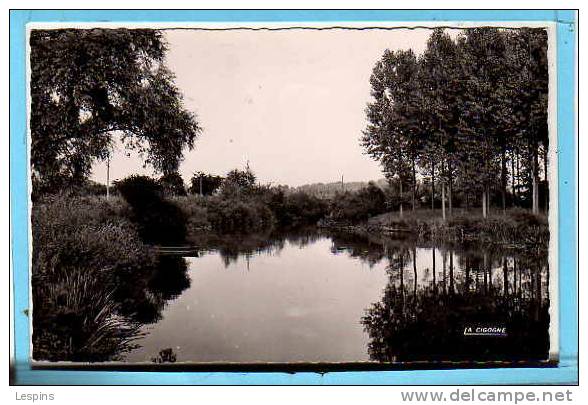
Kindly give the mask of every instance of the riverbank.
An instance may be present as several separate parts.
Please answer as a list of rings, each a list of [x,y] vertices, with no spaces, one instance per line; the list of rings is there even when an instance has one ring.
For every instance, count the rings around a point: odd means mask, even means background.
[[[32,209],[32,268],[31,273],[33,312],[33,359],[55,361],[119,361],[124,354],[134,347],[133,342],[139,335],[139,325],[157,320],[166,302],[191,284],[186,272],[186,263],[184,258],[158,255],[155,249],[143,240],[130,207],[120,196],[111,197],[108,201],[101,197],[66,195],[49,196],[35,203]]]
[[[372,217],[366,221],[356,224],[322,220],[318,225],[324,228],[361,235],[378,235],[399,238],[414,238],[423,242],[436,242],[490,245],[501,245],[518,249],[528,248],[547,249],[549,241],[549,229],[546,215],[534,215],[525,209],[508,209],[506,213],[500,212],[494,213],[485,218],[476,213],[463,210],[458,212],[453,216],[443,221],[440,213],[432,210],[418,210],[414,212],[406,212],[401,219],[398,212],[390,212]]]
[[[498,212],[485,219],[475,213],[455,210],[452,217],[443,222],[439,212],[424,210],[406,213],[401,219],[396,211],[373,216],[362,222],[325,221],[317,218],[366,218],[370,211],[360,204],[352,205],[349,200],[339,199],[336,204],[299,194],[265,193],[261,194],[228,196],[157,198],[158,202],[145,205],[145,199],[127,201],[121,196],[111,196],[108,200],[97,196],[55,195],[35,202],[32,209],[33,255],[32,259],[33,313],[33,357],[37,360],[104,361],[119,359],[132,348],[141,324],[158,320],[167,301],[190,286],[184,258],[158,254],[154,246],[190,246],[199,250],[216,250],[228,265],[242,255],[248,256],[261,251],[278,251],[291,242],[304,246],[326,235],[333,239],[335,251],[346,250],[354,257],[364,257],[370,263],[382,259],[390,249],[405,249],[407,244],[439,245],[449,249],[458,247],[487,252],[504,248],[529,253],[534,257],[546,257],[549,235],[547,219],[519,209],[508,210],[505,216]],[[386,244],[385,248],[373,251],[368,246]],[[347,205],[354,209],[343,210]]]

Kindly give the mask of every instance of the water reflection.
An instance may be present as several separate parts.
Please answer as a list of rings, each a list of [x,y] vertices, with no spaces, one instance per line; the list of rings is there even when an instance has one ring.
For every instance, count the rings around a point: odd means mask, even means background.
[[[546,360],[549,352],[549,320],[548,269],[546,255],[534,256],[502,251],[488,251],[448,248],[422,248],[386,241],[388,265],[388,281],[380,301],[372,304],[361,321],[370,337],[368,352],[372,360],[382,362],[427,361],[489,361]],[[465,335],[467,328],[473,333],[479,328],[506,328],[506,336]]]
[[[164,289],[155,300],[150,296],[148,302],[152,304],[170,301],[165,308],[155,305],[147,317],[152,325],[142,329],[146,336],[138,342],[141,347],[129,354],[127,361],[152,361],[165,347],[172,347],[178,362],[349,362],[364,361],[387,362],[425,361],[543,360],[547,358],[549,347],[549,306],[547,252],[516,252],[506,249],[482,249],[464,246],[421,245],[410,239],[400,240],[381,238],[374,235],[356,236],[307,228],[293,231],[251,235],[218,236],[206,235],[193,243],[205,254],[189,262],[192,284],[184,271],[178,271],[176,280],[170,283],[164,274],[151,280],[151,285]],[[506,336],[466,336],[463,331],[470,327],[506,327]]]
[[[187,274],[187,264],[184,258],[176,256],[160,255],[156,266],[144,272],[132,271],[124,273],[119,279],[119,283],[114,294],[115,299],[120,303],[119,311],[122,315],[142,324],[154,323],[161,319],[161,314],[167,302],[176,298],[186,289],[190,287],[190,280]]]
[[[270,229],[264,232],[259,233],[237,234],[225,234],[221,235],[212,233],[206,233],[195,236],[191,243],[203,252],[217,252],[222,258],[226,268],[235,263],[241,258],[250,258],[255,255],[259,254],[274,255],[279,255],[287,243],[302,248],[317,241],[317,240],[326,236],[325,232],[320,230],[315,227],[300,227],[289,229]]]
[[[127,266],[121,266],[111,273],[111,279],[100,279],[91,274],[80,272],[74,272],[61,279],[38,274],[33,277],[33,297],[35,309],[33,319],[33,358],[37,360],[91,362],[97,362],[121,360],[124,354],[136,348],[136,339],[142,337],[141,325],[158,322],[167,302],[175,298],[190,286],[185,258],[180,257],[160,256],[157,260],[145,262],[145,266],[134,268]]]

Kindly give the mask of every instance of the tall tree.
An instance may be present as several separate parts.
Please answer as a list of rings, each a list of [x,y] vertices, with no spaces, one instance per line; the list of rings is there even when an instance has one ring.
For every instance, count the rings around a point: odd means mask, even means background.
[[[178,172],[170,172],[165,174],[159,178],[159,182],[162,187],[163,191],[166,195],[181,196],[186,196],[187,194],[185,185],[183,180],[181,176]]]
[[[200,129],[194,115],[184,109],[180,92],[173,82],[173,74],[164,66],[166,47],[161,31],[148,29],[58,29],[54,30],[33,30],[30,35],[31,95],[31,158],[34,186],[41,191],[55,191],[64,186],[81,182],[89,175],[93,162],[108,157],[116,135],[121,139],[125,147],[136,150],[144,157],[145,163],[162,173],[174,172],[178,169],[184,147],[192,148]]]
[[[195,172],[192,177],[190,181],[190,186],[189,190],[191,194],[207,195],[211,195],[215,193],[221,186],[224,179],[220,176],[210,174],[206,174],[202,172]]]
[[[435,29],[427,42],[427,47],[419,61],[419,79],[422,108],[421,112],[425,143],[423,145],[425,160],[423,165],[430,165],[431,171],[431,181],[434,185],[436,168],[441,181],[442,203],[442,217],[446,218],[445,207],[446,193],[448,198],[450,215],[452,208],[452,192],[458,157],[455,153],[456,147],[456,140],[461,112],[460,95],[462,88],[460,73],[460,56],[456,45],[449,35],[441,29]]]
[[[247,163],[245,170],[234,169],[228,172],[226,176],[223,181],[222,188],[223,192],[227,193],[240,192],[246,192],[251,190],[255,185],[257,178]]]
[[[472,192],[481,197],[482,216],[488,216],[492,191],[499,188],[502,198],[502,209],[506,211],[509,177],[513,196],[519,203],[524,191],[534,210],[538,211],[539,186],[547,188],[548,147],[547,112],[548,69],[547,64],[547,36],[545,30],[535,29],[510,30],[494,28],[464,29],[455,40],[441,29],[434,30],[422,55],[417,59],[411,51],[386,51],[374,68],[370,81],[373,100],[367,106],[368,125],[361,139],[362,146],[369,155],[380,162],[387,177],[398,184],[400,189],[400,211],[402,216],[403,186],[412,184],[414,206],[417,174],[430,176],[432,209],[435,201],[435,185],[440,183],[443,219],[446,219],[446,201],[451,215],[454,185],[462,193],[468,206]],[[541,170],[544,174],[544,183],[538,182]]]
[[[506,48],[503,34],[500,30],[492,28],[467,29],[461,41],[464,53],[462,60],[464,88],[464,106],[460,128],[461,140],[461,159],[470,178],[478,184],[478,188],[481,192],[482,211],[484,217],[488,216],[491,186],[496,183],[496,173],[501,172],[497,167],[500,154],[500,134],[502,129],[500,125],[500,90],[505,79],[505,56]]]
[[[539,209],[539,173],[540,167],[539,160],[540,150],[544,151],[543,158],[545,167],[547,167],[547,151],[549,147],[548,124],[548,87],[547,32],[543,29],[527,29],[516,30],[510,34],[509,41],[511,56],[511,63],[514,67],[513,80],[516,84],[516,95],[514,112],[513,116],[516,120],[515,124],[518,128],[523,147],[521,153],[527,172],[533,212],[537,213]]]
[[[403,186],[408,183],[412,189],[412,205],[414,210],[415,204],[417,163],[420,151],[420,123],[418,115],[418,94],[415,90],[415,84],[418,72],[417,58],[411,50],[394,52],[386,50],[382,58],[375,66],[370,80],[372,87],[373,102],[368,103],[366,111],[369,123],[361,138],[361,142],[367,153],[375,159],[380,161],[382,165],[387,178],[392,179],[397,178],[399,182],[400,205],[399,209],[401,217],[403,210],[404,191]]]

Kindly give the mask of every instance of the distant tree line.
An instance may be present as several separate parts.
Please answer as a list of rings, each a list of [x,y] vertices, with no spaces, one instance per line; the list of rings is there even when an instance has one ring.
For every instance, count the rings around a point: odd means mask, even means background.
[[[386,177],[397,182],[401,198],[410,189],[412,210],[417,204],[417,183],[425,178],[430,185],[432,205],[440,191],[443,217],[452,212],[455,189],[465,193],[467,201],[474,197],[486,218],[489,209],[492,190],[499,190],[501,207],[505,210],[508,205],[529,205],[533,213],[539,212],[539,190],[541,182],[547,197],[548,133],[548,79],[547,34],[544,29],[515,29],[477,28],[464,30],[454,39],[442,29],[433,30],[423,54],[418,56],[411,50],[386,51],[374,67],[370,81],[373,100],[367,105],[366,112],[369,124],[362,134],[361,143],[367,154],[381,163]],[[398,206],[402,214],[403,200]],[[543,171],[543,183],[539,179]]]
[[[389,188],[389,182],[384,177],[375,181],[347,181],[344,182],[340,181],[325,183],[316,183],[306,184],[291,188],[294,190],[304,192],[322,198],[333,198],[342,192],[354,192],[359,191],[369,186],[369,183],[371,182],[383,189]]]
[[[243,170],[237,169],[230,170],[225,177],[198,171],[193,174],[189,181],[187,188],[181,176],[178,172],[171,172],[160,177],[158,181],[162,187],[162,191],[167,195],[184,196],[188,194],[207,196],[213,195],[221,190],[225,193],[234,193],[243,191],[254,187],[256,183],[256,177],[249,167]]]

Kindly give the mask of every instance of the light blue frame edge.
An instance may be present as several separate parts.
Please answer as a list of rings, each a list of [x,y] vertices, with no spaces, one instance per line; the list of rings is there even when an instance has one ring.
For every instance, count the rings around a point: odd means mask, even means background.
[[[576,66],[575,49],[576,11],[570,10],[101,10],[10,10],[10,213],[14,324],[14,363],[11,371],[13,384],[40,385],[190,385],[194,384],[215,385],[239,385],[243,384],[266,385],[431,385],[578,384],[577,202],[575,102],[576,92],[575,72]],[[558,368],[505,368],[501,369],[333,372],[324,374],[301,372],[293,374],[274,372],[233,373],[229,372],[133,372],[93,371],[31,370],[29,362],[29,319],[25,312],[29,305],[28,181],[26,87],[26,43],[25,32],[27,22],[94,22],[98,21],[137,22],[251,22],[256,21],[285,22],[404,21],[551,21],[557,23],[557,80],[559,205],[560,361]]]

